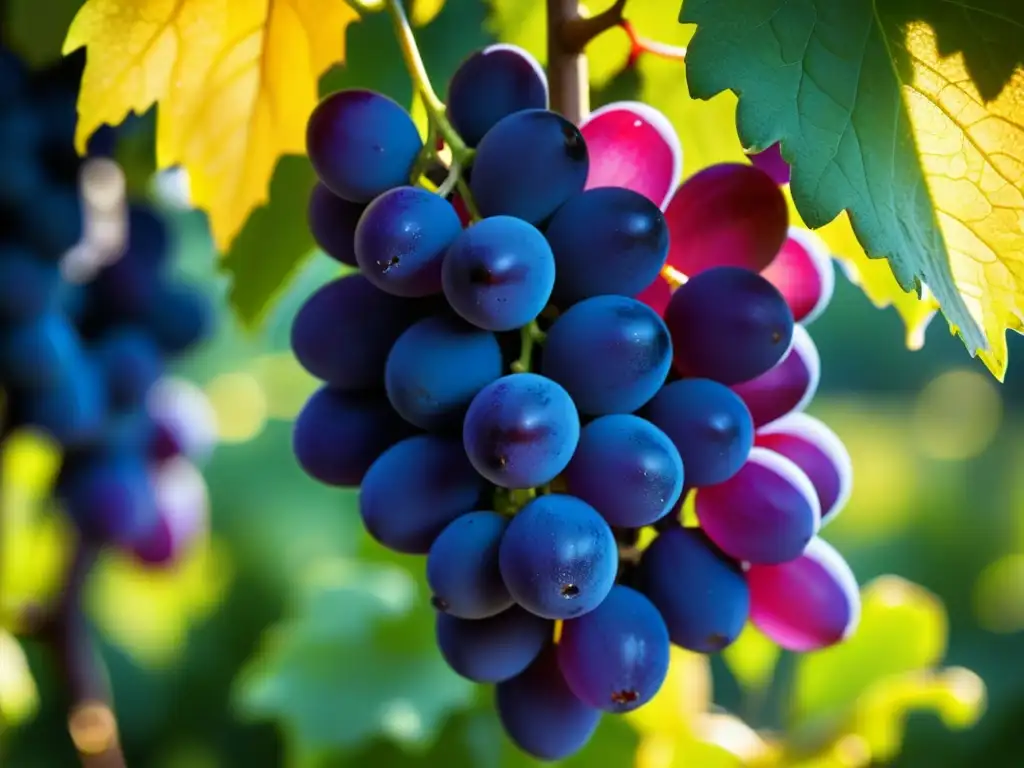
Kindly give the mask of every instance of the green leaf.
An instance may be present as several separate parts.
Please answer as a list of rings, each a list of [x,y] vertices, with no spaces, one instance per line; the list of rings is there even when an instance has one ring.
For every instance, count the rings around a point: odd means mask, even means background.
[[[758,150],[780,141],[783,154],[792,166],[792,194],[802,219],[817,229],[847,210],[858,239],[870,257],[886,257],[904,290],[927,284],[972,354],[981,349],[986,364],[1001,378],[1006,366],[1005,328],[1022,329],[1024,312],[1024,190],[1024,72],[1020,42],[1024,29],[1024,5],[990,0],[960,1],[904,0],[882,3],[869,0],[732,0],[685,0],[680,21],[698,24],[688,52],[687,78],[692,96],[705,99],[729,89],[740,97],[736,123],[744,146]]]
[[[60,59],[64,39],[71,21],[85,0],[46,0],[45,8],[36,0],[9,0],[0,6],[5,12],[0,22],[4,43],[8,45],[32,66],[45,66]]]
[[[309,575],[299,610],[292,619],[269,633],[263,647],[240,680],[237,703],[244,714],[257,719],[274,719],[282,725],[301,764],[315,765],[324,755],[356,747],[381,734],[412,749],[428,747],[449,715],[470,703],[475,686],[450,672],[434,645],[433,616],[423,590],[407,571],[394,566],[339,559],[321,562]]]

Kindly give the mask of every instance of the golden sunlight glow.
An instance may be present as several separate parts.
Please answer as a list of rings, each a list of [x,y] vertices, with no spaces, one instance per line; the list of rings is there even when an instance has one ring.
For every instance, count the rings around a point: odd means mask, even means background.
[[[988,377],[977,371],[961,369],[943,373],[928,384],[919,395],[914,411],[913,427],[917,448],[927,457],[943,460],[965,460],[979,455],[991,444],[997,433],[1002,419],[1002,400],[996,384]]]

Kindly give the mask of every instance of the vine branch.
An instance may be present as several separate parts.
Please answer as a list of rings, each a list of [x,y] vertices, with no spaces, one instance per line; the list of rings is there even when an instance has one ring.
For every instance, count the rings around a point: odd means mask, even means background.
[[[559,37],[563,50],[576,53],[582,53],[587,44],[604,32],[617,27],[621,27],[626,23],[623,15],[627,0],[616,0],[611,6],[596,16],[590,17],[582,17],[577,14],[574,18],[565,18],[558,27],[551,27]]]
[[[576,25],[599,18],[585,19],[579,13],[578,0],[546,0],[548,31],[547,49],[548,73],[551,107],[572,122],[579,125],[589,112],[589,86],[587,60],[582,51],[588,39],[579,44],[580,39],[572,40],[569,31]]]

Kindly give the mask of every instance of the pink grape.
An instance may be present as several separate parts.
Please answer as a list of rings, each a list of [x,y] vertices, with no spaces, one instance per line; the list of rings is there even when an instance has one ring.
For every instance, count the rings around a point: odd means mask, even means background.
[[[756,428],[767,425],[791,412],[803,410],[812,400],[816,392],[820,377],[820,359],[816,346],[808,333],[802,326],[796,325],[793,332],[793,342],[785,357],[770,370],[751,380],[731,386],[733,390],[741,397],[750,410]]]
[[[687,179],[676,192],[665,211],[670,233],[670,246],[668,264],[691,277],[711,267],[732,266],[759,272],[770,264],[785,242],[788,228],[788,213],[786,201],[778,187],[768,175],[753,166],[740,163],[722,163],[707,167]]]
[[[721,550],[734,559],[756,564],[778,564],[798,558],[820,527],[820,507],[817,495],[811,481],[796,464],[783,456],[767,449],[755,447],[741,469],[726,482],[698,489],[695,500],[696,514],[702,529]]]
[[[781,155],[781,145],[777,142],[761,152],[752,153],[748,156],[752,164],[769,175],[780,187],[789,183],[791,174],[789,165]]]
[[[755,444],[784,456],[802,469],[813,485],[819,500],[823,525],[834,519],[848,501],[852,488],[853,469],[850,455],[840,438],[824,423],[815,417],[796,411],[758,431],[755,438]]]
[[[162,464],[150,475],[158,516],[157,527],[132,548],[137,559],[148,565],[157,566],[170,565],[180,560],[181,556],[207,532],[209,521],[209,502],[207,486],[201,472],[186,458],[178,457]]]
[[[663,317],[671,299],[672,293],[672,288],[666,280],[659,275],[651,284],[636,296],[638,300],[652,308],[658,315]]]
[[[832,546],[822,539],[814,537],[800,557],[787,563],[772,565],[751,565],[746,575],[751,594],[751,620],[757,628],[783,648],[797,652],[815,651],[835,644],[849,637],[859,623],[861,604],[857,581],[848,564]]]
[[[623,101],[611,103],[594,111],[580,126],[589,151],[590,165],[585,189],[610,186],[627,188],[644,195],[664,210],[682,172],[682,147],[669,119],[656,109],[639,102]]]
[[[780,291],[793,312],[795,321],[808,325],[822,313],[829,303],[834,292],[835,276],[831,256],[827,245],[815,232],[797,227],[790,227],[786,241],[772,263],[762,270],[762,275]]]
[[[150,448],[152,460],[161,461],[180,454],[187,457],[197,464],[201,464],[208,459],[218,440],[217,418],[212,406],[202,389],[185,379],[168,376],[159,380],[147,393],[146,409],[156,426],[153,442]]]

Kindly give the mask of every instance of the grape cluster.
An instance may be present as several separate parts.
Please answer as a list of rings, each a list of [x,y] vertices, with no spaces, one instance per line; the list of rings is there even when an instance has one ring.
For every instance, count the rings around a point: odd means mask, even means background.
[[[0,260],[0,386],[4,394],[4,433],[23,428],[41,431],[60,444],[63,454],[55,494],[83,537],[90,545],[115,545],[145,564],[171,564],[205,527],[208,513],[205,482],[191,460],[200,460],[212,445],[212,413],[200,390],[164,374],[166,363],[201,341],[210,329],[211,312],[202,294],[168,275],[169,240],[165,225],[152,209],[137,203],[129,207],[123,253],[106,254],[91,241],[78,184],[84,167],[74,148],[77,88],[82,64],[72,59],[45,71],[31,72],[8,50],[0,49]]]
[[[562,759],[585,745],[603,713],[628,713],[652,699],[667,676],[671,643],[697,652],[715,653],[735,640],[748,619],[788,649],[819,648],[844,638],[857,617],[857,587],[843,560],[816,533],[844,503],[849,484],[848,456],[829,428],[801,412],[818,384],[818,354],[803,325],[822,309],[831,291],[828,253],[788,225],[785,198],[770,177],[751,165],[725,164],[701,171],[671,195],[658,194],[624,144],[646,134],[664,140],[670,172],[679,173],[664,118],[641,104],[610,105],[580,128],[547,107],[547,84],[540,67],[526,52],[504,44],[479,51],[464,61],[450,83],[446,118],[473,151],[465,185],[446,198],[412,182],[424,146],[408,113],[380,93],[351,89],[326,96],[310,118],[306,147],[319,179],[308,208],[311,230],[325,252],[357,271],[328,282],[311,296],[294,319],[291,345],[300,364],[324,382],[296,419],[293,450],[308,475],[331,486],[361,486],[360,511],[366,529],[377,542],[399,553],[425,555],[440,651],[455,673],[496,687],[496,707],[507,734],[525,751],[541,759]],[[682,518],[683,499],[693,499],[699,526]]]

